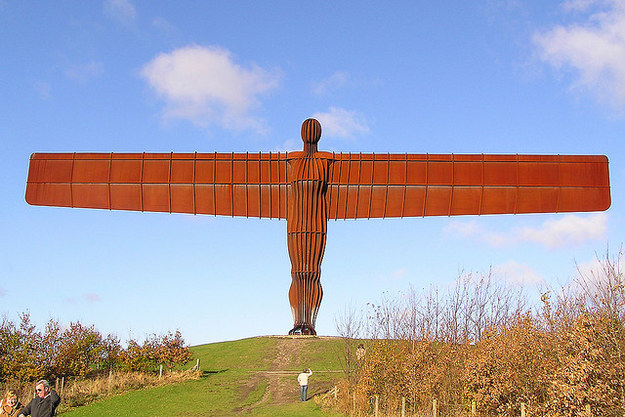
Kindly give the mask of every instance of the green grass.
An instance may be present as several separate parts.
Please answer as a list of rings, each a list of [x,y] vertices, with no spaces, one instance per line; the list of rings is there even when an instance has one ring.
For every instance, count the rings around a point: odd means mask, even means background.
[[[197,346],[192,348],[193,356],[193,361],[199,357],[202,370],[219,371],[235,369],[240,370],[267,370],[273,359],[276,339],[268,337],[256,337],[234,341],[222,342]]]
[[[210,344],[192,347],[193,357],[187,368],[191,367],[199,357],[204,376],[198,380],[136,391],[98,401],[92,404],[63,413],[62,417],[129,416],[156,417],[189,416],[231,416],[239,413],[254,416],[337,416],[341,415],[320,408],[314,401],[300,402],[295,374],[280,376],[288,385],[293,383],[293,400],[276,403],[264,373],[257,371],[272,371],[278,351],[278,337],[258,337],[243,340]],[[343,340],[337,339],[314,338],[295,339],[299,349],[286,352],[287,363],[283,368],[294,372],[309,367],[315,372],[310,380],[309,393],[317,393],[342,375],[339,358],[344,348]]]
[[[277,416],[300,417],[318,416],[321,417],[344,417],[344,414],[333,413],[329,410],[323,410],[312,401],[302,403],[300,402],[296,402],[292,404],[267,406],[261,406],[254,410],[250,415],[260,417],[273,417]]]

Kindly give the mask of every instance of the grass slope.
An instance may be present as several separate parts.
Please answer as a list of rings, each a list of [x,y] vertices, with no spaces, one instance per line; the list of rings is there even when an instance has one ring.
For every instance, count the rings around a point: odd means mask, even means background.
[[[297,375],[304,368],[312,368],[314,373],[310,380],[309,397],[326,391],[341,374],[340,359],[345,344],[341,339],[309,337],[290,338],[286,337],[257,337],[237,341],[216,343],[192,347],[193,358],[188,367],[200,359],[200,367],[205,376],[199,380],[132,392],[103,400],[62,414],[63,417],[124,416],[166,417],[179,416],[230,416],[240,414],[256,416],[336,416],[340,415],[319,409],[314,401],[299,402],[299,388],[296,381]]]

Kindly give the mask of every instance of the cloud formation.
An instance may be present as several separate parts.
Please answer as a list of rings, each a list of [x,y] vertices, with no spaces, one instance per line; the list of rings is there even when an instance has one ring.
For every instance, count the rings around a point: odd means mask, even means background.
[[[105,14],[112,18],[118,22],[124,24],[129,24],[133,22],[136,16],[136,10],[133,4],[128,0],[106,0],[103,6]]]
[[[614,301],[622,300],[623,273],[625,270],[625,260],[623,257],[622,247],[615,256],[607,252],[603,255],[598,255],[592,260],[582,263],[576,263],[578,275],[567,286],[567,290],[590,297],[591,302],[607,303],[610,304]]]
[[[501,278],[508,283],[524,285],[537,285],[542,284],[546,281],[530,267],[526,265],[513,261],[510,261],[506,263],[497,265],[493,267],[493,271],[496,276]]]
[[[519,234],[520,240],[539,243],[550,248],[565,246],[569,244],[581,243],[586,240],[592,240],[599,239],[605,235],[607,231],[607,215],[603,214],[597,214],[586,217],[582,217],[575,215],[566,215],[556,220],[549,220],[544,223],[542,228],[538,229],[526,228],[522,229]]]
[[[324,113],[322,112],[315,113],[312,117],[316,118],[322,124],[322,134],[325,136],[330,136],[342,138],[352,138],[355,134],[368,133],[369,129],[366,119],[362,115],[357,112],[335,107],[330,107],[329,111]]]
[[[313,84],[312,87],[312,92],[314,95],[321,96],[327,95],[345,86],[349,82],[350,78],[349,73],[342,71],[337,71],[329,77]]]
[[[595,240],[603,238],[607,231],[607,215],[603,213],[586,216],[582,216],[571,214],[562,216],[555,220],[547,220],[538,228],[523,228],[518,230],[505,232],[492,232],[479,227],[476,221],[464,222],[453,222],[444,230],[447,232],[482,241],[492,246],[501,246],[525,242],[537,243],[549,248],[562,247],[581,243],[588,240]]]
[[[570,13],[577,13],[583,18],[579,22],[566,25],[557,25],[545,31],[535,33],[533,40],[539,51],[541,59],[558,69],[566,68],[572,69],[575,76],[574,89],[589,91],[601,102],[611,105],[625,113],[625,3],[621,0],[571,0],[563,3],[564,10]]]
[[[243,130],[250,129],[260,132],[265,132],[265,124],[263,120],[253,115],[253,111],[260,106],[259,96],[276,88],[280,80],[280,74],[275,71],[269,71],[253,64],[245,68],[235,62],[230,51],[214,46],[206,47],[193,45],[181,48],[169,53],[160,54],[142,68],[141,74],[147,80],[151,87],[165,102],[164,117],[188,120],[202,127],[217,124],[224,128],[232,130]]]
[[[162,17],[157,17],[152,20],[152,26],[162,32],[168,34],[172,33],[176,31],[176,28],[164,18]]]

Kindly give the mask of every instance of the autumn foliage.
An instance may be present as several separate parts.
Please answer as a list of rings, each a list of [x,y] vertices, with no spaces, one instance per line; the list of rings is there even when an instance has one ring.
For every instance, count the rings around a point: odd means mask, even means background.
[[[455,287],[442,295],[435,288],[421,294],[411,291],[395,300],[386,298],[376,305],[370,305],[364,318],[354,315],[343,317],[338,329],[365,329],[358,334],[341,334],[347,339],[365,337],[366,355],[359,361],[352,360],[347,377],[338,384],[338,394],[332,402],[334,407],[346,413],[365,414],[372,413],[376,397],[380,409],[389,414],[399,412],[403,396],[407,414],[431,412],[435,398],[440,415],[470,415],[473,406],[478,416],[520,416],[522,406],[527,416],[622,416],[625,410],[625,280],[622,269],[622,251],[613,259],[608,255],[598,260],[596,268],[589,272],[581,271],[573,283],[557,291],[545,289],[537,306],[526,301],[523,291],[498,284],[492,272],[484,274],[462,274]]]
[[[165,335],[152,335],[140,343],[131,339],[124,348],[117,337],[113,335],[103,336],[92,326],[85,326],[79,322],[71,323],[63,329],[57,320],[49,320],[42,333],[33,325],[29,313],[21,313],[18,325],[4,317],[0,323],[0,382],[11,381],[32,381],[44,378],[51,380],[62,377],[85,377],[113,371],[137,371],[150,372],[158,370],[161,365],[171,370],[176,364],[184,364],[190,360],[191,353],[179,331],[170,332]]]

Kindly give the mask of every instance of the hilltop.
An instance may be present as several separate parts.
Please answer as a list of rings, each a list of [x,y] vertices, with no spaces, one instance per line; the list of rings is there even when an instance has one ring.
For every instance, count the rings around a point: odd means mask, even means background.
[[[313,401],[299,403],[299,390],[296,379],[303,368],[311,368],[314,373],[310,380],[309,397],[324,393],[332,387],[335,380],[342,375],[340,360],[344,347],[344,342],[341,338],[301,336],[264,336],[233,341],[214,343],[191,347],[193,357],[188,366],[193,366],[198,358],[203,376],[199,380],[137,391],[102,400],[90,405],[62,414],[68,417],[83,417],[128,415],[149,417],[168,416],[220,416],[243,415],[266,416],[280,415],[285,416],[329,416],[338,415],[322,409]]]

